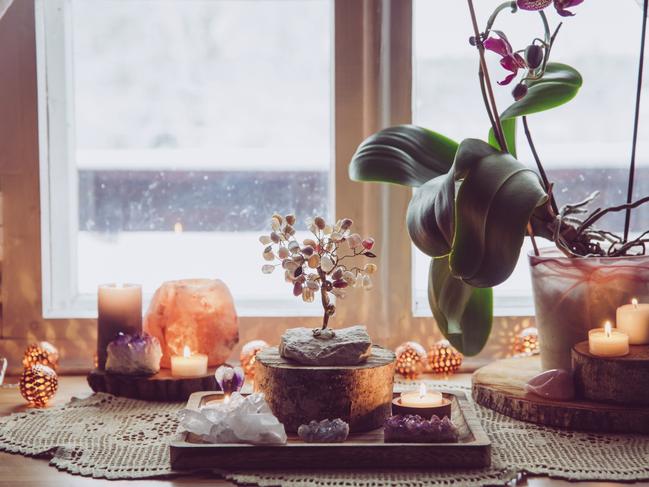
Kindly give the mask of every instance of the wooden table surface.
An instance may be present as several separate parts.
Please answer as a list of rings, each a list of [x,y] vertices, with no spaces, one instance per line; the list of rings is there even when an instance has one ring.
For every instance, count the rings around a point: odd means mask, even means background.
[[[48,461],[44,459],[27,458],[20,455],[0,452],[0,487],[65,487],[102,486],[121,487],[125,486],[144,487],[198,485],[229,486],[231,483],[206,474],[178,477],[166,480],[139,480],[119,481],[99,480],[68,474],[48,465]],[[72,396],[83,397],[91,394],[84,377],[74,376],[60,378],[59,390],[53,404],[62,404],[68,401]],[[1,387],[0,392],[0,415],[4,415],[25,410],[24,403],[16,387]],[[543,477],[528,478],[527,485],[534,487],[568,487],[577,483],[550,479]],[[602,482],[580,482],[580,486],[601,487],[630,484],[622,484]],[[468,383],[470,375],[458,375],[456,381]],[[6,382],[11,383],[17,380],[13,377],[9,377]],[[635,483],[641,485],[649,487],[649,483]]]

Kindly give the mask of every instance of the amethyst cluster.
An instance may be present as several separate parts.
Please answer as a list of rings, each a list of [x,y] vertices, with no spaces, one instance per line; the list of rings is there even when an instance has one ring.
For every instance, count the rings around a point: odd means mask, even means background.
[[[418,415],[395,415],[387,419],[384,425],[384,434],[385,442],[412,443],[442,443],[457,442],[459,437],[458,430],[448,417],[441,419],[434,414],[430,420],[425,419]]]
[[[118,337],[107,345],[107,352],[106,371],[112,373],[130,375],[150,375],[159,372],[160,368],[160,362],[162,355],[161,346],[157,338],[144,334],[137,334],[133,336],[120,333]]]

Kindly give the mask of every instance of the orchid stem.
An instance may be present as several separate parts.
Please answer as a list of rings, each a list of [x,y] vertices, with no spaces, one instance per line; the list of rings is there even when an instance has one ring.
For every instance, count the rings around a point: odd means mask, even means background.
[[[503,130],[496,104],[494,95],[486,63],[484,52],[484,48],[478,25],[474,7],[472,0],[467,0],[472,21],[473,28],[480,59],[480,68],[484,76],[489,101],[495,124],[494,125],[494,133],[502,151],[509,152]]]
[[[642,24],[641,43],[635,104],[634,127],[633,131],[632,148],[627,191],[627,204],[632,203],[634,183],[635,164],[640,112],[641,93],[643,81],[644,51],[645,51],[647,24],[647,17],[649,14],[649,0],[644,0],[642,16]],[[630,228],[631,208],[627,206],[625,215],[624,238],[624,242],[627,243]]]
[[[544,168],[542,164],[531,135],[527,121],[527,117],[523,116],[522,118],[524,130],[529,146],[536,163],[537,167],[546,190],[549,194],[550,199],[550,203],[555,214],[559,213],[558,207],[553,194],[549,191],[551,186],[548,178]]]
[[[540,253],[536,242],[535,237],[531,223],[528,222],[527,229],[529,236],[530,236],[535,255],[540,257]]]

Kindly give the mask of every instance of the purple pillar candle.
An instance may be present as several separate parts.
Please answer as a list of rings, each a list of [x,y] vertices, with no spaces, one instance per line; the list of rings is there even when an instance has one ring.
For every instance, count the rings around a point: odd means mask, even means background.
[[[106,361],[108,344],[116,338],[120,332],[131,335],[141,334],[142,330],[142,292],[141,285],[131,284],[118,285],[114,284],[99,285],[98,292],[98,310],[97,365],[100,370],[104,370]]]

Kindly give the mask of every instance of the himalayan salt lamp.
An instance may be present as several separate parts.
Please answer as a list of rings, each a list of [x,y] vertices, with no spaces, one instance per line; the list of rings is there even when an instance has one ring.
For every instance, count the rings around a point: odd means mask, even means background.
[[[230,291],[222,281],[206,279],[189,279],[164,282],[155,293],[145,316],[144,331],[158,339],[162,347],[161,367],[170,368],[172,356],[181,355],[186,345],[194,352],[208,355],[208,366],[218,366],[225,362],[238,341],[238,318]]]

